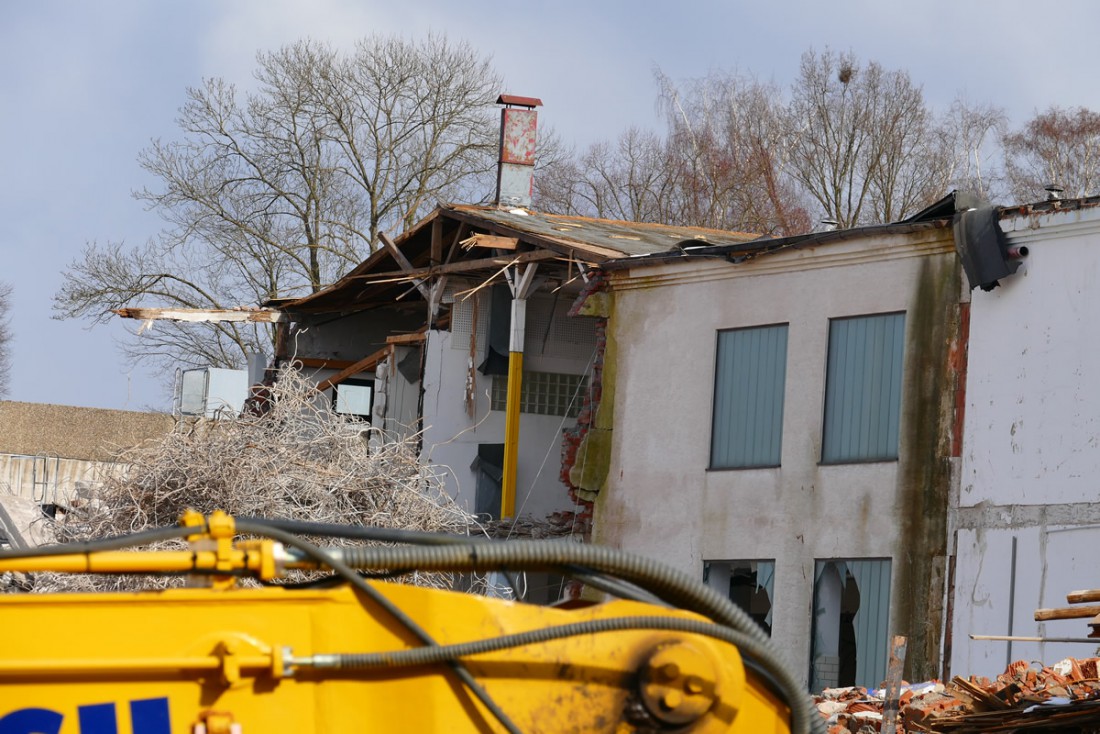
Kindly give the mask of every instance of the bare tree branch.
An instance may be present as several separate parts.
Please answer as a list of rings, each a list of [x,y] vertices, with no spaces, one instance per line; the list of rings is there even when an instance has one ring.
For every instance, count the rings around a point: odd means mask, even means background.
[[[274,297],[300,296],[319,290],[368,256],[380,230],[403,231],[443,199],[482,199],[492,190],[497,128],[493,104],[503,82],[473,48],[434,35],[421,42],[377,36],[362,40],[353,52],[343,53],[309,40],[257,55],[256,91],[242,95],[227,81],[213,78],[190,90],[178,117],[179,138],[154,142],[138,159],[158,183],[134,194],[164,218],[166,229],[139,248],[91,243],[70,266],[55,300],[55,317],[104,321],[112,309],[133,305],[210,309],[252,305]],[[157,324],[124,344],[126,357],[173,369],[179,363],[231,367],[242,364],[246,351],[271,351],[272,334],[263,324]]]

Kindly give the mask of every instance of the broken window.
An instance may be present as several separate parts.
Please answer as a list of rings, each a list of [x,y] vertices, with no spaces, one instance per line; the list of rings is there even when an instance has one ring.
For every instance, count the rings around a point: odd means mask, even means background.
[[[478,444],[478,452],[471,466],[476,478],[475,493],[475,514],[490,519],[500,518],[504,456],[504,443],[499,443]]]
[[[788,326],[782,324],[768,326],[718,331],[710,469],[780,466]]]
[[[333,409],[338,414],[370,421],[373,401],[373,381],[357,379],[348,379],[335,385],[333,393]]]
[[[767,634],[771,635],[773,589],[775,565],[774,560],[745,560],[743,561],[704,561],[703,574],[703,581],[714,590],[727,595],[731,601],[746,612]]]
[[[826,688],[850,686],[879,687],[885,678],[888,652],[889,607],[891,572],[889,559],[817,560],[815,567],[810,681],[812,691],[818,692]]]
[[[904,312],[830,320],[824,419],[822,459],[823,463],[840,463],[897,459],[905,326]]]

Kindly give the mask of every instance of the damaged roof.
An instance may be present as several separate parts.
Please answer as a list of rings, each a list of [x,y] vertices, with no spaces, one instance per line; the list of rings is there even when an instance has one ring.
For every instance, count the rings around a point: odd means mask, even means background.
[[[282,310],[304,313],[327,313],[366,309],[405,298],[418,299],[417,283],[441,275],[458,275],[486,280],[494,278],[509,264],[530,262],[551,263],[566,276],[617,258],[644,256],[674,250],[681,241],[689,240],[715,246],[730,246],[754,240],[757,235],[693,227],[685,227],[547,214],[525,209],[472,205],[442,205],[393,242],[400,255],[383,246],[333,285],[300,299],[271,301],[265,305]]]

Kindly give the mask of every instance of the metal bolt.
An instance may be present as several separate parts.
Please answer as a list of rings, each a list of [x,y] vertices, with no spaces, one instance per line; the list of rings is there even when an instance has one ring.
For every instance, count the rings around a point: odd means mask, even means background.
[[[677,709],[683,704],[683,695],[678,691],[670,691],[665,693],[661,700],[662,707],[670,711]]]
[[[670,682],[676,680],[680,675],[680,669],[678,665],[672,661],[661,666],[658,671],[661,678],[665,681]]]
[[[699,676],[691,675],[685,681],[684,687],[686,692],[690,694],[695,695],[702,693],[704,689],[704,685],[703,681]]]

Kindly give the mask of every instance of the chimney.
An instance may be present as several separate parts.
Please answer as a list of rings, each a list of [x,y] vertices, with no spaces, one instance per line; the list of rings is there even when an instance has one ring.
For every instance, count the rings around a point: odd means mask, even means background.
[[[542,105],[541,99],[503,94],[497,99],[497,104],[506,105],[502,110],[498,176],[495,203],[499,205],[527,208],[531,205],[537,129],[537,113],[534,108]]]
[[[1046,198],[1047,201],[1056,201],[1061,199],[1064,191],[1063,187],[1056,183],[1049,183],[1044,188],[1047,193]]]

